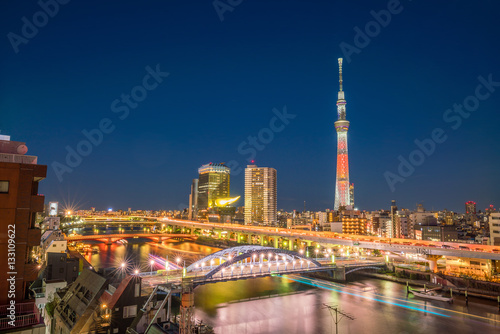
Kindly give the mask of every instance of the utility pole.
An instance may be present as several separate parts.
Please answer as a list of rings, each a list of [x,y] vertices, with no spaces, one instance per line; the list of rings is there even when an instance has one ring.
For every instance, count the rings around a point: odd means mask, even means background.
[[[324,308],[328,309],[333,320],[335,324],[335,333],[338,334],[338,325],[340,321],[344,318],[346,318],[351,320],[355,320],[356,319],[352,316],[346,313],[341,311],[337,306],[333,305],[323,304],[323,308]],[[333,312],[335,312],[335,319],[333,316]],[[340,317],[339,319],[339,315],[340,313]]]

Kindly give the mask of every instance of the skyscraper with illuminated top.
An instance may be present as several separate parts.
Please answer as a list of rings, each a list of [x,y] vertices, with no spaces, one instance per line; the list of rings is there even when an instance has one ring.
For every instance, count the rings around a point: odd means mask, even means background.
[[[336,183],[335,198],[334,209],[337,210],[341,207],[345,207],[351,205],[350,194],[349,172],[348,157],[347,134],[350,122],[346,120],[346,102],[343,89],[342,68],[342,58],[338,58],[339,68],[339,88],[337,104],[338,120],[334,123],[337,134],[337,160]]]

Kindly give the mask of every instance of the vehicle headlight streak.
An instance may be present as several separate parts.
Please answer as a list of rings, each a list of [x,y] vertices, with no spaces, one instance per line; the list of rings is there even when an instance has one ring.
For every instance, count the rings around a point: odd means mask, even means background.
[[[159,256],[153,255],[154,254],[149,254],[149,260],[153,260],[156,263],[161,266],[162,269],[165,268],[166,264],[166,259]],[[182,267],[169,261],[169,270],[178,270],[182,269]]]
[[[332,288],[319,284],[314,283],[299,279],[278,275],[280,277],[284,278],[304,284],[328,290],[337,292],[354,296],[366,299],[380,302],[401,307],[404,308],[418,311],[420,312],[432,314],[444,317],[451,317],[451,316],[440,313],[435,312],[412,306],[388,301],[376,298],[361,295]]]

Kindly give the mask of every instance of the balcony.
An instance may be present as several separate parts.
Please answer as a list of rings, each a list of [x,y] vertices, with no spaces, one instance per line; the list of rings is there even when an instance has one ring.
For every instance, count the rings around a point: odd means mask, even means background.
[[[41,195],[32,195],[31,198],[31,205],[30,210],[33,212],[43,212],[44,206],[44,202],[45,196]]]
[[[27,281],[34,281],[38,278],[39,272],[40,271],[39,264],[35,263],[28,263],[24,264],[24,280]]]
[[[31,247],[39,246],[40,244],[41,234],[41,230],[37,228],[29,228],[27,232],[27,245]]]
[[[38,181],[42,180],[46,177],[47,171],[47,166],[45,165],[35,165],[33,171],[34,181]]]
[[[9,305],[0,306],[0,331],[8,329],[19,328],[36,325],[44,323],[39,311],[34,302],[29,303],[17,303],[15,306],[15,319],[14,321],[15,327],[8,323],[12,321],[12,320],[6,316],[11,313],[8,309]]]

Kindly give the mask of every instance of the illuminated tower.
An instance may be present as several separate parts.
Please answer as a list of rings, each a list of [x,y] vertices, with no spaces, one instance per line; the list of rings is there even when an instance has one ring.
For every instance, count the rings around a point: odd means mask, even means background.
[[[342,58],[338,58],[339,68],[339,82],[340,88],[338,94],[337,106],[338,116],[338,120],[334,123],[337,134],[337,165],[336,184],[334,210],[337,210],[341,207],[345,207],[351,204],[350,197],[349,171],[348,160],[347,134],[349,127],[349,121],[346,120],[346,101],[344,97],[342,74]]]

